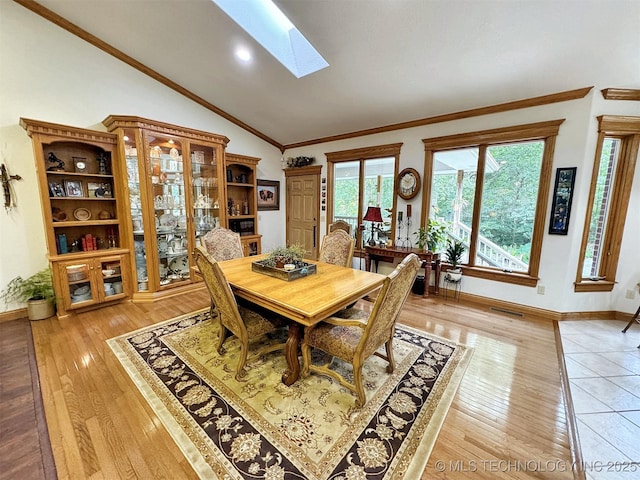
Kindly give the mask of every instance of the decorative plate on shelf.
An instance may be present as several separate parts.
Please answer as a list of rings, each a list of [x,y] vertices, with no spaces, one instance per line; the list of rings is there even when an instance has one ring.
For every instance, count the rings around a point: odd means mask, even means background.
[[[159,218],[160,224],[160,226],[165,227],[175,228],[178,224],[178,220],[174,215],[170,214],[164,214]]]
[[[189,273],[189,266],[188,257],[185,255],[173,258],[169,264],[169,268],[172,272],[180,274]]]
[[[88,209],[84,208],[77,208],[74,212],[74,216],[77,220],[81,221],[85,221],[90,219],[91,217],[91,213]]]
[[[176,148],[172,148],[170,151],[170,157],[175,160],[179,157],[179,152]]]
[[[186,215],[183,215],[179,217],[177,221],[177,227],[181,229],[186,229],[187,225],[187,219]]]

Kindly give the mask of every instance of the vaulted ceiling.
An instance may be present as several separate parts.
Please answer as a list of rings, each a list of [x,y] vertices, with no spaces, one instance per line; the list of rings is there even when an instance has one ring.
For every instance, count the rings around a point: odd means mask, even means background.
[[[88,39],[116,56],[127,55],[130,63],[279,146],[296,143],[586,87],[640,88],[640,0],[274,0],[329,63],[329,67],[298,80],[209,0],[39,0],[37,5],[28,0],[16,0],[59,23],[70,22],[65,28],[86,37],[81,29],[95,37]],[[251,48],[255,60],[249,65],[237,62],[233,50],[239,43]]]

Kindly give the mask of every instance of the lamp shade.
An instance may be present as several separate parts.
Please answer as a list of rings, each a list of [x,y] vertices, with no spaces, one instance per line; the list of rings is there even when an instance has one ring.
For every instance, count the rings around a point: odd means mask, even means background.
[[[380,207],[375,207],[369,206],[365,215],[362,219],[366,221],[377,222],[381,222],[383,221]]]

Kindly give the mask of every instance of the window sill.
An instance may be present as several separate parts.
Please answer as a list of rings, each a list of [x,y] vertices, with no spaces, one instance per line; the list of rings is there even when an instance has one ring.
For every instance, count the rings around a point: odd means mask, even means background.
[[[574,283],[574,292],[597,292],[599,291],[604,292],[612,291],[614,286],[615,282],[608,281],[604,280],[591,281],[587,280],[582,280],[584,281]]]
[[[531,276],[525,273],[506,272],[475,267],[463,267],[464,275],[496,281],[524,286],[534,287],[537,285],[539,278]]]

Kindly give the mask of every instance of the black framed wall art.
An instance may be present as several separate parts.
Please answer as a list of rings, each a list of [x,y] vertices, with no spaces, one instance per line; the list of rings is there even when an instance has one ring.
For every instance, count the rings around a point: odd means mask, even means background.
[[[556,174],[549,228],[549,234],[566,235],[568,230],[573,192],[577,167],[571,167],[569,168],[557,168]]]

